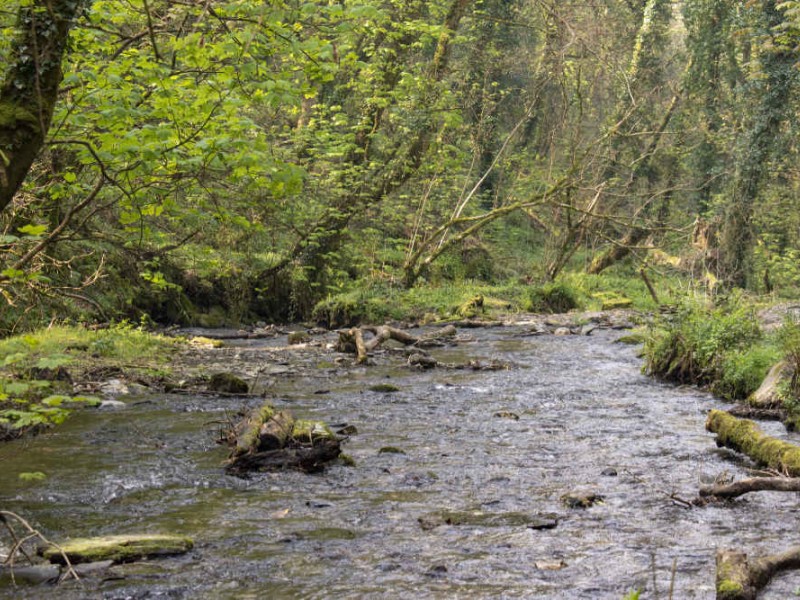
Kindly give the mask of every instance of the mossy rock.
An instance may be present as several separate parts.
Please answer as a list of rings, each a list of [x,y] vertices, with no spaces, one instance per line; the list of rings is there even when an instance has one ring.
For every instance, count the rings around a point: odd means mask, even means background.
[[[618,309],[629,308],[633,305],[633,301],[631,299],[623,297],[617,297],[615,298],[607,298],[602,300],[601,310],[613,310]]]
[[[288,345],[297,345],[307,343],[311,341],[311,335],[304,331],[293,331],[288,334]]]
[[[400,388],[391,384],[382,383],[384,384],[377,384],[369,387],[370,391],[382,393],[392,393],[399,392]]]
[[[201,336],[196,336],[189,339],[189,344],[194,347],[208,349],[220,348],[225,346],[225,344],[222,340],[214,339],[209,338]]]
[[[208,383],[207,388],[209,391],[222,393],[235,394],[247,394],[249,390],[248,384],[240,378],[230,373],[218,373],[211,376]]]
[[[59,549],[52,545],[44,547],[40,552],[43,557],[53,563],[61,564],[65,563],[62,553],[66,555],[71,563],[75,564],[110,560],[118,563],[123,562],[130,562],[146,558],[175,555],[187,552],[193,548],[193,540],[182,536],[151,534],[143,535],[122,535],[75,539],[61,544]]]

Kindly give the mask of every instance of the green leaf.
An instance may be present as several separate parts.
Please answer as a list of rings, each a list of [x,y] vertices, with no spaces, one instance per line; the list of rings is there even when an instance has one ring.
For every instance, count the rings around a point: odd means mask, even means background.
[[[37,367],[42,368],[53,369],[68,364],[72,361],[72,357],[61,354],[54,354],[39,359],[36,364]]]
[[[18,228],[18,231],[23,234],[27,235],[31,237],[39,237],[46,232],[48,228],[47,225],[36,225],[30,224],[22,227]]]
[[[24,472],[18,474],[19,480],[27,482],[42,481],[47,478],[47,474],[40,472]]]

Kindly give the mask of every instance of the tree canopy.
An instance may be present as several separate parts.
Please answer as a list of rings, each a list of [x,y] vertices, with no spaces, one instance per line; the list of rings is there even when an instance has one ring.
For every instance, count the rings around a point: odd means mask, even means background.
[[[800,2],[729,2],[723,0],[570,2],[535,0],[335,1],[13,0],[0,9],[0,292],[7,306],[0,327],[6,331],[55,309],[107,318],[146,313],[163,320],[184,321],[220,305],[234,318],[303,318],[323,298],[363,281],[404,287],[451,278],[552,280],[567,268],[600,272],[619,264],[653,264],[667,257],[694,276],[757,290],[791,289],[798,281],[800,211],[791,203],[798,180],[795,125]]]

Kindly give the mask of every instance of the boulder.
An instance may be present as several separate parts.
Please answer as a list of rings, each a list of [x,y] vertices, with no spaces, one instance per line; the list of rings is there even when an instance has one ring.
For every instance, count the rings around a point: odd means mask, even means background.
[[[212,375],[208,383],[207,387],[209,391],[230,394],[247,394],[249,390],[248,384],[240,378],[230,373],[217,373]]]
[[[761,408],[769,408],[779,406],[783,403],[779,393],[781,383],[786,382],[791,380],[793,374],[791,366],[785,361],[781,361],[772,367],[761,385],[748,399],[748,404],[754,407]]]

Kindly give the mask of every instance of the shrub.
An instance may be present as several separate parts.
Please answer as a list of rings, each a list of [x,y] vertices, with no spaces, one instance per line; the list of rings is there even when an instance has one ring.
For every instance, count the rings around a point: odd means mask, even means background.
[[[528,301],[526,309],[532,312],[545,313],[560,313],[567,312],[580,306],[579,294],[573,286],[563,282],[552,282],[539,287],[530,288],[528,295]]]
[[[726,397],[737,397],[753,385],[753,381],[763,376],[769,366],[766,362],[777,355],[761,349],[750,348],[761,338],[761,331],[753,309],[739,298],[733,298],[716,307],[696,302],[690,302],[680,307],[676,313],[660,320],[651,327],[646,338],[644,348],[647,372],[669,380],[681,383],[717,384]]]
[[[747,397],[758,389],[772,366],[780,360],[780,353],[777,347],[770,344],[766,344],[722,354],[719,370],[719,378],[711,383],[711,392],[723,398],[732,400]]]

